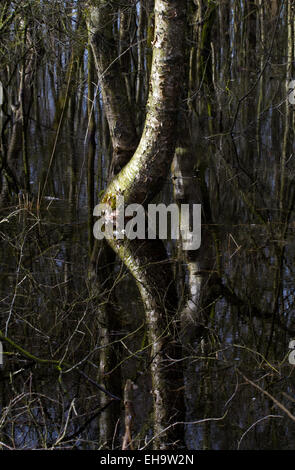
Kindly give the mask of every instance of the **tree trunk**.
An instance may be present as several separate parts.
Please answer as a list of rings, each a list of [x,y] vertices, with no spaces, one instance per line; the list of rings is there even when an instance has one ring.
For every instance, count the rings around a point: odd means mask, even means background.
[[[174,154],[178,111],[184,64],[184,55],[183,51],[185,30],[186,4],[177,0],[155,0],[155,29],[153,45],[153,54],[149,95],[145,125],[140,142],[132,158],[108,186],[101,202],[108,205],[113,212],[116,195],[123,195],[127,204],[135,203],[147,205],[160,190],[168,174]],[[163,243],[158,240],[131,240],[107,240],[131,272],[137,283],[144,304],[149,333],[152,361],[151,367],[154,402],[154,447],[158,449],[170,448],[172,443],[183,436],[181,427],[172,425],[180,419],[182,410],[182,395],[177,389],[181,383],[181,373],[175,360],[181,358],[181,349],[177,343],[176,320],[177,299],[172,270]],[[113,84],[105,85],[102,80],[103,97],[106,103],[106,112],[110,114],[112,107],[108,94],[113,92],[106,89]]]

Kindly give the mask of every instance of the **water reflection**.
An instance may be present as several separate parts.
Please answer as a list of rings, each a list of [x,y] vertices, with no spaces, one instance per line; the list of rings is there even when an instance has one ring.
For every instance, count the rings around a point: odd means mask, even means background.
[[[178,245],[169,245],[180,296],[188,295],[191,310],[201,318],[203,331],[194,332],[183,348],[183,361],[187,424],[185,428],[186,446],[191,449],[294,449],[295,425],[282,407],[294,414],[294,369],[288,362],[288,343],[295,335],[294,312],[294,174],[293,109],[286,100],[286,69],[290,60],[285,40],[286,10],[282,8],[277,24],[277,11],[266,21],[267,7],[259,11],[261,27],[255,40],[245,33],[250,24],[240,21],[239,2],[230,2],[233,8],[228,11],[222,1],[218,11],[220,44],[215,42],[212,84],[191,93],[190,110],[186,128],[191,158],[189,167],[175,173],[179,194],[185,186],[189,198],[201,198],[205,213],[204,241],[196,257],[186,259]],[[16,344],[2,341],[6,352],[4,366],[0,371],[0,445],[4,448],[91,448],[120,447],[124,430],[124,405],[108,393],[107,380],[101,373],[102,332],[105,327],[98,312],[104,305],[116,312],[121,322],[120,328],[110,332],[111,342],[120,345],[120,356],[111,374],[122,374],[122,383],[131,378],[136,385],[134,392],[134,446],[141,449],[151,438],[151,382],[146,328],[139,294],[130,275],[118,260],[112,261],[113,273],[109,286],[110,267],[102,264],[95,267],[105,277],[100,289],[94,290],[89,281],[89,215],[87,183],[88,126],[86,72],[80,64],[86,63],[87,53],[80,51],[77,69],[70,72],[68,56],[63,56],[60,64],[42,65],[37,73],[38,93],[28,130],[28,147],[30,155],[30,193],[2,207],[0,214],[1,259],[0,272],[0,320],[2,333]],[[94,186],[96,196],[105,187],[111,150],[106,130],[107,125],[99,97],[95,111],[97,133]],[[111,444],[102,440],[102,414],[112,409],[115,429]],[[176,191],[170,176],[159,199],[171,202]],[[66,105],[63,101],[65,84],[61,77],[61,69],[73,86]],[[202,301],[198,303],[196,294],[199,284],[203,290]],[[276,32],[271,52],[268,47]],[[266,63],[263,75],[256,80]]]

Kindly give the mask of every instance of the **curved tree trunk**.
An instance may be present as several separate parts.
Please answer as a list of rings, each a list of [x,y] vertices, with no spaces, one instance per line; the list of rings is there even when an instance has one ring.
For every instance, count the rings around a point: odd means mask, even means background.
[[[140,142],[132,158],[111,182],[105,192],[101,202],[109,206],[110,211],[114,211],[114,202],[117,195],[124,195],[125,204],[137,203],[147,205],[160,190],[168,174],[174,154],[178,111],[184,64],[183,48],[184,44],[186,11],[186,2],[175,0],[155,0],[155,26],[150,88],[145,125]],[[152,361],[151,366],[154,403],[154,448],[161,449],[170,447],[183,433],[179,426],[172,425],[182,417],[182,395],[177,389],[181,386],[179,365],[175,361],[181,357],[181,351],[177,344],[176,321],[177,299],[172,270],[163,243],[158,240],[131,240],[108,240],[113,249],[129,269],[136,280],[144,305],[148,327]],[[120,77],[109,69],[107,74],[100,74],[103,97],[113,140],[115,136],[114,128],[116,119],[128,127],[130,120],[123,114],[128,107],[123,108],[117,93],[118,87],[122,89],[122,85],[118,84]],[[96,43],[94,49],[98,70],[106,69],[110,63],[102,65],[102,60],[98,59],[99,52],[98,45],[104,40],[92,26],[93,39]],[[99,12],[92,9],[90,17],[92,22]],[[107,2],[97,2],[102,10]],[[121,138],[120,143],[124,140],[125,134]]]
[[[183,76],[183,40],[185,29],[185,3],[174,0],[157,0],[155,4],[155,32],[153,46],[153,56],[149,97],[147,105],[147,114],[144,128],[140,142],[133,157],[109,185],[102,201],[103,203],[119,194],[123,195],[127,204],[137,203],[146,205],[160,190],[167,176],[172,162],[175,144],[177,116],[180,92]]]

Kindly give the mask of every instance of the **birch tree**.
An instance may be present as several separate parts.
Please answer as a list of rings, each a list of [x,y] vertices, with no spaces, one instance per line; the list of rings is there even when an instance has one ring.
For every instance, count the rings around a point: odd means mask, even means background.
[[[155,19],[152,62],[145,124],[138,144],[132,113],[128,103],[124,80],[118,71],[118,61],[114,55],[111,15],[115,16],[119,3],[101,0],[89,2],[88,27],[103,99],[113,145],[113,166],[115,175],[107,187],[101,202],[108,205],[111,211],[115,211],[115,200],[117,195],[124,195],[125,204],[137,203],[146,206],[159,193],[168,174],[174,153],[180,93],[184,66],[184,45],[186,14],[186,2],[175,0],[155,0],[154,13]],[[183,434],[179,426],[174,426],[175,422],[180,420],[182,404],[181,392],[176,392],[177,386],[181,384],[179,368],[175,365],[180,356],[181,349],[175,340],[177,325],[176,315],[177,299],[172,270],[163,243],[159,240],[109,240],[111,247],[134,276],[140,292],[145,309],[151,355],[152,390],[154,399],[154,447],[162,450]],[[124,165],[116,175],[115,172]]]

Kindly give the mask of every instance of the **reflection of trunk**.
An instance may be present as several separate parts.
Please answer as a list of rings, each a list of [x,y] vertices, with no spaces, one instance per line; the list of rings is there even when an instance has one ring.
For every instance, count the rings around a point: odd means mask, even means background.
[[[263,102],[264,90],[264,80],[261,79],[259,83],[259,87],[257,105],[257,117],[258,115],[256,131],[257,151],[258,158],[260,158],[261,146],[261,120],[260,115],[262,107]],[[262,70],[264,63],[264,56],[262,52],[265,41],[265,20],[263,0],[259,0],[258,7],[259,5],[259,15],[260,29],[259,31],[260,35],[259,39],[262,46],[260,49],[260,69]]]
[[[143,47],[144,29],[145,26],[144,21],[145,18],[143,10],[143,4],[141,1],[139,7],[138,30],[137,35],[138,45],[137,66],[136,89],[136,97],[135,101],[137,106],[143,102],[143,85],[144,63],[144,49]]]
[[[88,245],[89,253],[91,254],[93,247],[93,220],[94,198],[94,190],[95,186],[94,179],[94,172],[95,158],[96,144],[95,137],[96,125],[94,111],[94,64],[92,51],[90,47],[88,47],[88,101],[87,105],[88,117],[88,131],[89,137],[87,161],[87,188],[88,210]]]
[[[285,115],[284,130],[280,163],[280,168],[278,186],[278,214],[280,221],[279,240],[286,240],[287,228],[290,220],[290,216],[293,210],[294,202],[293,178],[289,178],[289,171],[287,167],[287,157],[292,151],[292,129],[290,126],[292,107],[287,99],[285,105]],[[283,262],[286,245],[281,243],[276,250],[276,260],[274,263],[275,273],[273,283],[272,318],[272,322],[265,356],[267,358],[274,341],[275,329],[275,325],[278,318],[280,318],[283,312],[284,299],[283,290],[283,281],[284,273],[283,268],[284,264]],[[289,92],[288,85],[293,76],[293,49],[294,33],[293,29],[294,17],[294,12],[290,1],[288,1],[286,14],[287,32],[287,49],[286,78],[286,95]]]
[[[105,192],[102,202],[113,205],[116,195],[123,194],[126,204],[133,202],[147,204],[159,191],[169,171],[174,150],[179,93],[183,68],[183,40],[185,28],[185,3],[174,0],[155,0],[155,33],[153,45],[153,56],[150,85],[150,93],[147,108],[147,116],[141,140],[131,160],[113,180]],[[176,307],[176,296],[172,271],[167,260],[166,252],[161,242],[149,240],[145,241],[135,240],[131,242],[125,241],[110,241],[112,247],[118,254],[134,276],[140,291],[145,308],[149,332],[149,342],[151,346],[152,362],[152,376],[154,400],[154,432],[156,436],[154,442],[155,448],[165,448],[169,441],[174,440],[179,427],[173,426],[166,431],[166,427],[178,420],[179,405],[176,400],[180,394],[174,392],[178,385],[178,371],[173,360],[179,355],[179,351],[173,342],[175,338],[173,313]],[[114,95],[114,90],[106,88],[103,94],[107,113],[111,98],[107,94]]]
[[[107,0],[101,0],[95,3],[90,2],[89,17],[87,18],[90,38],[103,97],[104,107],[107,117],[112,140],[113,148],[112,173],[117,173],[129,160],[136,148],[137,142],[136,134],[125,86],[124,79],[120,72],[120,62],[117,56],[118,50],[114,41],[113,34],[113,17],[116,10],[116,2],[110,2]]]
[[[292,131],[289,124],[290,122],[290,116],[292,107],[287,99],[285,105],[285,120],[283,140],[281,161],[280,162],[280,169],[279,194],[279,207],[280,211],[284,210],[286,206],[286,202],[287,198],[285,198],[289,191],[286,182],[286,178],[288,170],[286,168],[286,162],[288,153],[288,146],[289,140],[292,136],[291,133]],[[291,2],[289,0],[286,15],[287,29],[288,33],[287,40],[287,46],[286,83],[286,94],[288,94],[289,90],[288,88],[290,80],[293,79],[293,72],[292,68],[293,60],[293,43],[292,39],[293,33],[292,29],[294,16],[293,15],[293,10],[291,6]],[[290,148],[290,154],[292,151]],[[283,215],[281,212],[281,218]]]
[[[36,55],[34,52],[31,36],[26,26],[24,26],[23,39],[23,45],[26,49],[23,53],[23,63],[20,72],[20,81],[18,95],[18,101],[12,109],[13,122],[12,133],[7,150],[7,155],[3,156],[3,166],[5,177],[2,188],[1,199],[5,200],[12,188],[18,190],[15,185],[16,178],[13,174],[17,174],[18,166],[18,158],[21,151],[23,151],[23,159],[26,189],[28,189],[29,183],[29,169],[27,157],[26,136],[28,117],[32,102],[33,92],[33,77],[35,70]]]
[[[183,349],[183,357],[194,355],[197,346],[201,347],[201,353],[208,337],[207,328],[210,315],[214,310],[216,299],[213,289],[215,280],[214,269],[215,260],[214,251],[214,235],[208,227],[212,220],[209,197],[204,171],[199,163],[197,171],[197,156],[194,150],[189,129],[189,121],[184,114],[179,117],[178,141],[172,167],[172,178],[174,185],[174,196],[178,204],[189,204],[191,208],[193,204],[202,204],[202,240],[200,250],[184,251],[181,239],[178,245],[178,254],[181,265],[185,265],[186,271],[186,290],[181,309],[181,338]],[[195,406],[195,402],[192,398],[199,387],[200,377],[196,372],[196,364],[186,360],[184,371],[185,381],[186,414],[186,421],[193,421],[197,419]],[[189,425],[186,429],[186,434],[189,442],[189,436],[196,433],[196,427]],[[202,395],[202,401],[206,400],[206,396]],[[183,291],[183,285],[179,289]]]
[[[220,12],[219,13],[220,18],[219,19],[220,31],[219,35],[221,43],[220,47],[220,51],[222,59],[220,65],[221,68],[224,69],[224,76],[227,77],[230,75],[230,64],[231,64],[230,45],[230,2],[219,2],[219,8]]]
[[[118,333],[121,327],[119,313],[115,306],[114,294],[110,294],[113,288],[113,270],[114,254],[107,244],[103,243],[100,247],[100,252],[98,258],[99,265],[97,273],[99,290],[96,283],[92,283],[93,294],[98,296],[101,300],[98,306],[98,317],[100,332],[100,341],[99,376],[98,381],[102,381],[106,390],[117,396],[121,397],[121,378],[120,367],[113,372],[112,371],[120,362],[122,358],[121,344],[116,342],[119,340]],[[109,407],[108,405],[110,401],[106,394],[100,393],[100,405],[102,408],[106,406],[106,410],[102,412],[99,418],[99,431],[100,445],[104,448],[111,448],[111,443],[119,437],[116,434],[116,429],[120,415],[120,401],[113,401]],[[104,294],[101,293],[104,288]]]
[[[134,20],[134,13],[130,3],[128,8],[125,6],[120,8],[120,14],[119,43],[120,67],[120,71],[123,76],[125,83],[126,91],[129,104],[131,105],[133,96],[133,89],[130,71],[131,67],[130,61],[131,37],[132,24]]]
[[[155,436],[160,436],[153,441],[156,449],[164,449],[166,444],[173,440],[182,438],[182,431],[180,427],[176,428],[172,427],[167,431],[163,430],[168,426],[179,419],[179,414],[183,407],[181,394],[177,389],[181,386],[182,376],[178,366],[174,361],[181,358],[181,350],[175,342],[177,340],[176,321],[175,316],[177,304],[176,288],[174,283],[172,270],[167,258],[166,251],[162,242],[155,240],[138,240],[126,241],[120,246],[113,243],[113,248],[118,252],[122,260],[134,277],[137,283],[145,309],[148,328],[148,339],[151,350],[151,368],[154,403],[154,415],[153,419]]]
[[[132,439],[132,428],[134,419],[133,398],[133,394],[134,384],[129,378],[126,382],[124,389],[124,397],[125,419],[125,431],[122,444],[122,450],[134,450]]]
[[[214,23],[216,15],[216,3],[211,0],[203,1],[205,0],[199,0],[199,20],[203,26],[202,27],[199,32],[199,48],[198,55],[199,77],[199,81],[204,83],[209,89],[213,86],[212,65],[212,55],[211,44],[212,30]],[[206,10],[204,9],[206,4]]]
[[[245,4],[245,10],[244,33],[243,43],[244,57],[244,63],[248,72],[248,67],[256,67],[256,31],[257,11],[257,7],[255,1],[246,1]]]
[[[116,302],[114,288],[114,284],[113,267],[115,259],[115,253],[103,239],[100,244],[96,239],[90,259],[89,278],[89,282],[94,302],[98,303],[97,309],[100,337],[99,375],[98,380],[103,382],[105,388],[114,395],[121,396],[121,371],[118,365],[122,359],[121,345],[119,342],[118,332],[121,328],[119,313],[115,306]],[[120,417],[120,401],[114,401],[108,406],[110,400],[103,392],[100,396],[100,404],[101,408],[107,407],[100,415],[99,420],[99,441],[102,448],[110,448],[111,444],[114,440],[115,433],[118,421]],[[95,300],[98,299],[99,303]]]
[[[77,90],[77,80],[76,80],[79,69],[79,62],[82,58],[83,50],[79,44],[73,48],[67,65],[65,76],[65,82],[60,92],[55,109],[55,113],[52,126],[55,131],[55,135],[53,137],[51,154],[49,162],[44,161],[44,163],[41,187],[41,199],[46,190],[54,193],[54,185],[52,180],[49,180],[51,169],[57,154],[57,147],[66,118],[71,99],[73,105],[73,98]],[[48,182],[51,186],[47,187]],[[74,114],[73,116],[73,122],[74,120]]]
[[[181,242],[179,245],[179,255],[185,263],[187,271],[187,299],[181,311],[181,317],[183,341],[187,343],[196,337],[201,332],[208,319],[208,304],[210,304],[210,286],[214,280],[212,276],[214,264],[214,241],[216,237],[208,228],[208,224],[212,223],[212,219],[210,205],[209,196],[205,179],[204,170],[201,163],[196,172],[196,158],[193,151],[189,133],[187,128],[188,124],[184,116],[180,119],[178,144],[176,149],[172,168],[174,187],[174,194],[176,201],[180,204],[198,204],[202,204],[202,250],[184,251]]]
[[[276,17],[278,9],[278,0],[271,0],[270,11],[271,11],[271,15],[274,19]]]

